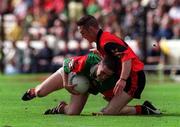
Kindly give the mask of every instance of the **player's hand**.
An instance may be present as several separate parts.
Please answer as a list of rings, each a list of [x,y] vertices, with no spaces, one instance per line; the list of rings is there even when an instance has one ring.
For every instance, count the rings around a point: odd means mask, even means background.
[[[81,94],[75,90],[74,89],[75,86],[77,86],[77,85],[73,85],[69,84],[67,85],[65,85],[65,89],[72,94],[77,95]]]
[[[122,93],[123,89],[125,88],[126,82],[126,81],[119,79],[116,83],[116,84],[113,90],[114,95],[117,95],[118,93]]]

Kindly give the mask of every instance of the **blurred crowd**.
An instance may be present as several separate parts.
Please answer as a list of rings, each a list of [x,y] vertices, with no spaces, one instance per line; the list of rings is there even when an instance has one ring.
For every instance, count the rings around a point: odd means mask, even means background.
[[[133,48],[136,54],[148,64],[157,64],[160,62],[161,52],[159,45],[159,41],[163,38],[168,39],[180,39],[180,0],[0,0],[0,5],[1,23],[3,14],[3,26],[5,30],[5,35],[0,35],[0,37],[5,36],[5,41],[3,41],[5,57],[5,71],[7,74],[16,73],[26,73],[49,72],[53,72],[61,66],[64,58],[70,56],[86,54],[94,45],[89,45],[88,41],[83,39],[77,29],[76,22],[79,18],[85,14],[94,15],[99,21],[103,29],[113,33],[130,43],[132,39],[136,48]],[[143,37],[146,36],[147,56],[148,57],[144,58],[143,45],[145,44]],[[151,45],[155,43],[155,47]]]

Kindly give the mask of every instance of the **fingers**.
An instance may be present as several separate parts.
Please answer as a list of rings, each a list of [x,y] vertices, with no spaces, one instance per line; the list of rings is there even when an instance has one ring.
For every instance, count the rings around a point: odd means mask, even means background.
[[[74,89],[73,91],[69,91],[70,93],[75,95],[79,95],[81,94],[75,91]]]
[[[78,85],[76,84],[74,85],[68,85],[65,87],[67,91],[71,93],[72,94],[76,95],[80,95],[80,93],[73,89]]]
[[[124,86],[120,85],[116,85],[114,89],[113,90],[114,95],[118,95],[117,94],[122,92],[124,88]]]
[[[79,95],[81,94],[74,90],[68,90],[69,93],[70,91],[70,93],[75,95]]]
[[[120,89],[119,85],[116,85],[113,90],[114,95],[118,94],[117,93]]]

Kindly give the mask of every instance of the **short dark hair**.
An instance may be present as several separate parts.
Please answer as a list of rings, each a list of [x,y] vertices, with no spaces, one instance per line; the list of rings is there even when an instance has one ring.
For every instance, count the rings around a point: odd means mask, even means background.
[[[107,68],[111,70],[112,71],[117,74],[118,72],[119,74],[120,65],[119,60],[117,58],[110,55],[105,55],[103,59],[102,58],[102,63],[107,66]]]
[[[84,16],[77,21],[77,25],[79,26],[83,26],[87,27],[92,26],[98,28],[99,26],[97,19],[93,16],[91,15],[86,15]]]

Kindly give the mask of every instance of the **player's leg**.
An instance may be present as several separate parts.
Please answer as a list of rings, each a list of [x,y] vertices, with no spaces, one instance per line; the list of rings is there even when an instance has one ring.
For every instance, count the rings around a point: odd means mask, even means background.
[[[120,110],[119,115],[136,115],[137,114],[135,106],[125,106]]]
[[[114,96],[106,107],[107,108],[104,108],[102,112],[104,113],[102,114],[109,115],[117,115],[121,114],[121,111],[133,98],[125,92],[123,90],[121,93],[117,94]]]
[[[116,115],[121,114],[121,110],[135,97],[136,98],[140,97],[140,95],[143,89],[144,89],[145,83],[145,77],[144,73],[140,75],[137,74],[139,73],[131,73],[129,78],[127,79],[126,84],[126,85],[123,91],[120,91],[115,95],[114,96],[110,101],[107,107],[105,108],[104,113],[104,114],[111,115]],[[141,82],[139,85],[138,82],[139,82],[141,81]]]
[[[158,109],[148,101],[146,101],[141,105],[131,106],[127,106],[123,107],[119,114],[122,115],[157,115],[161,114],[160,110]]]
[[[55,73],[54,73],[39,85],[36,87],[35,88],[35,94],[39,97],[43,97],[54,91],[58,90],[62,88],[63,88],[63,79],[61,75],[62,74],[58,74],[60,73],[56,71]]]
[[[69,104],[66,104],[64,101],[60,102],[60,104],[53,108],[46,110],[44,114],[46,115],[51,114],[59,114],[74,115],[79,115],[83,109],[85,104],[86,104],[88,98],[88,94],[74,95],[71,94],[71,99]]]
[[[143,114],[145,115],[150,114],[160,114],[160,111],[155,108],[150,102],[146,101],[142,104],[144,105],[139,105],[132,107],[134,106],[127,106],[128,103],[134,98],[135,98],[139,99],[142,92],[144,88],[145,84],[145,76],[143,71],[141,71],[137,73],[132,73],[130,78],[128,78],[126,85],[123,92],[121,92],[114,96],[110,102],[109,103],[107,107],[107,108],[104,109],[104,114],[118,115],[124,114],[128,115]]]
[[[141,105],[131,106],[127,106],[128,102],[132,100],[132,96],[131,98],[127,93],[123,92],[122,93],[122,94],[118,96],[113,97],[113,98],[107,106],[107,107],[102,110],[103,114],[108,115],[157,115],[161,114],[160,110],[158,109],[148,101],[146,101]]]
[[[140,97],[145,85],[145,75],[143,71],[139,71],[141,72],[131,72],[130,76],[126,82],[126,87],[125,87],[123,92],[122,93],[123,96],[128,96],[123,99],[128,99],[128,97],[132,99],[131,100],[134,98],[140,99]],[[132,115],[135,114],[142,114],[140,113],[143,109],[142,110],[143,106],[136,106],[136,107],[124,105],[124,107],[121,107],[120,111],[119,109],[119,114],[128,114],[126,115],[130,114]]]
[[[88,94],[73,95],[71,93],[71,98],[70,102],[65,108],[65,114],[72,115],[79,115],[83,109],[87,101],[89,94],[87,93]]]
[[[59,70],[54,73],[39,85],[34,88],[32,88],[27,91],[26,92],[23,96],[22,99],[23,100],[25,101],[30,100],[37,96],[39,97],[43,97],[56,90],[58,90],[62,88],[63,88],[63,77],[62,79],[63,70],[61,67]]]

